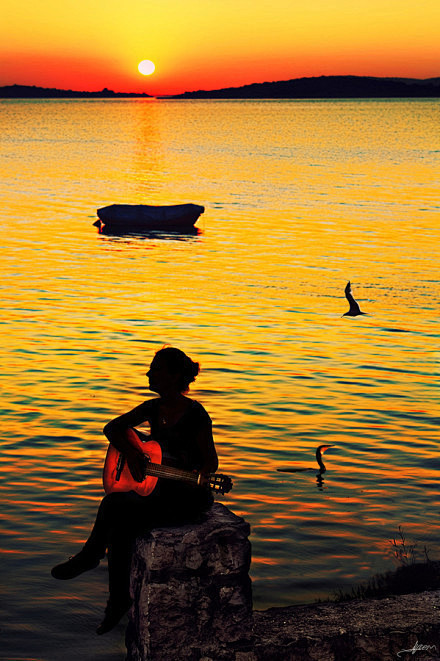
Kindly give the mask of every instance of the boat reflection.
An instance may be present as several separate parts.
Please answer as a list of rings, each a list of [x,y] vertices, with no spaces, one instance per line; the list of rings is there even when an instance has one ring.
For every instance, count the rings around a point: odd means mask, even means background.
[[[101,226],[99,221],[93,224],[98,227],[98,234],[111,238],[150,239],[157,239],[179,241],[193,240],[193,238],[203,234],[202,230],[196,227],[189,228],[184,231],[180,230],[174,230],[170,229],[164,230],[152,230],[126,229],[116,230]]]

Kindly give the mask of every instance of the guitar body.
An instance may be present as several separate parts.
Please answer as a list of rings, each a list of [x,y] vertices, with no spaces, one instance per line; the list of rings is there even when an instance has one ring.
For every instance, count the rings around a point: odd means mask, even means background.
[[[132,476],[127,463],[121,453],[111,444],[109,444],[105,461],[103,475],[103,483],[106,494],[114,492],[123,492],[134,491],[142,496],[147,496],[151,494],[157,483],[158,478],[147,474],[142,482],[137,482]],[[160,445],[156,441],[152,440],[145,442],[139,441],[139,447],[144,454],[147,461],[157,464],[161,464],[162,458],[162,451]]]
[[[158,478],[163,478],[181,481],[196,487],[204,487],[222,493],[228,493],[232,487],[232,482],[229,477],[221,474],[213,474],[205,475],[192,471],[176,468],[162,464],[162,450],[160,444],[136,429],[136,433],[132,438],[130,442],[143,453],[145,460],[143,481],[139,482],[134,479],[130,471],[124,456],[110,443],[108,447],[103,473],[103,483],[105,493],[134,491],[142,496],[149,496],[156,486]],[[143,442],[143,438],[148,439]]]

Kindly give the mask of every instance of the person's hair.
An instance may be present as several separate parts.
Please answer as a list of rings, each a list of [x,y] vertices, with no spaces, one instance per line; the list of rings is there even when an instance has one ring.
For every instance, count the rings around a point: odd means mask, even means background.
[[[185,392],[188,390],[189,386],[195,379],[199,372],[200,368],[199,363],[195,362],[181,350],[173,347],[164,347],[158,351],[154,356],[164,361],[168,369],[171,373],[179,375],[178,385],[180,392]]]

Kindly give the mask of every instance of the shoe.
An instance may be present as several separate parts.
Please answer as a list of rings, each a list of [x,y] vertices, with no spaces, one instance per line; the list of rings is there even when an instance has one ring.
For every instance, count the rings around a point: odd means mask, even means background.
[[[132,604],[132,598],[122,602],[115,602],[109,599],[105,611],[105,617],[95,632],[99,635],[105,634],[114,628],[119,622],[124,615],[130,608]]]
[[[51,571],[51,575],[56,579],[65,580],[74,578],[84,572],[96,568],[101,561],[95,557],[89,555],[83,551],[82,551],[74,556],[70,557],[68,561],[54,567]]]

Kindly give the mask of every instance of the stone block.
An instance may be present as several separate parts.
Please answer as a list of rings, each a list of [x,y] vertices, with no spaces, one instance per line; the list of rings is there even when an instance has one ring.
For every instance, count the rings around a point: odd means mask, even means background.
[[[212,658],[216,661],[237,661],[252,650],[252,593],[249,572],[251,557],[251,546],[248,538],[250,531],[249,525],[220,503],[216,503],[197,522],[181,526],[157,528],[137,540],[132,562],[131,589],[134,603],[130,613],[126,637],[127,661],[199,661],[203,658]]]

